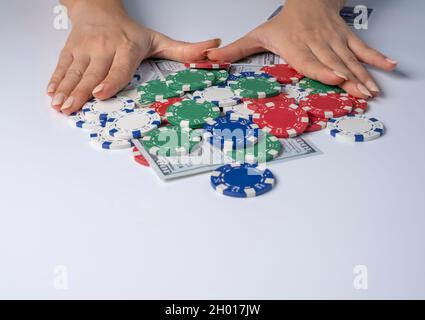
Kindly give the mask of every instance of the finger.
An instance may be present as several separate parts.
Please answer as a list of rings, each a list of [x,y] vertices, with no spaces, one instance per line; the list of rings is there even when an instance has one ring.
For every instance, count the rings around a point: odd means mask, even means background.
[[[348,46],[357,57],[362,61],[368,64],[387,71],[391,71],[395,69],[398,63],[398,62],[394,60],[387,57],[378,51],[366,45],[363,41],[353,34],[348,39]]]
[[[119,91],[126,86],[131,79],[141,60],[139,56],[141,54],[135,50],[130,49],[132,48],[123,47],[117,50],[113,59],[112,64],[106,76],[103,80],[99,85],[95,87],[92,93],[96,98],[102,99],[107,99],[113,96]]]
[[[205,59],[206,55],[206,51],[209,49],[218,47],[221,43],[221,39],[216,38],[216,39],[209,40],[196,43],[190,43],[179,41],[174,40],[167,37],[159,33],[155,33],[154,38],[154,51],[151,56],[164,59],[168,59],[181,62],[201,60]]]
[[[312,51],[320,62],[327,66],[342,76],[345,80],[355,84],[355,86],[351,85],[347,87],[352,91],[349,93],[362,98],[368,98],[372,97],[371,92],[362,84],[362,80],[366,79],[363,73],[362,74],[363,78],[359,79],[357,73],[354,73],[352,68],[349,67],[354,64],[347,65],[337,54],[332,48],[327,45],[321,44],[311,44],[310,47]],[[358,66],[354,69],[360,73],[360,70],[357,70]]]
[[[207,53],[208,58],[212,60],[219,60],[233,62],[240,60],[248,56],[261,52],[265,51],[265,48],[261,44],[254,36],[249,34],[222,48],[216,48],[208,50]]]
[[[278,50],[283,53],[277,52],[277,53],[284,57],[291,66],[301,73],[308,77],[330,85],[339,85],[343,83],[347,77],[347,76],[340,74],[337,70],[333,70],[318,60],[311,50],[311,49],[303,45],[301,45],[292,43],[284,47],[284,49]]]
[[[371,93],[371,96],[375,96],[379,94],[380,91],[378,86],[372,77],[366,69],[362,63],[360,63],[352,51],[348,47],[340,44],[334,46],[335,51],[344,62],[345,64],[351,71],[359,81],[361,83],[366,87],[367,91],[360,87],[362,93]]]
[[[104,57],[96,56],[98,57],[93,57],[89,65],[83,75],[81,80],[71,93],[63,105],[61,110],[66,114],[70,114],[79,110],[92,96],[92,92],[97,85],[106,77],[111,66],[112,60],[112,56],[102,56]]]
[[[71,54],[67,51],[63,50],[60,55],[59,58],[57,65],[49,81],[49,83],[47,87],[47,93],[50,97],[51,96],[55,93],[58,86],[64,77],[67,71],[73,60],[72,54]]]
[[[73,61],[59,85],[52,100],[52,106],[56,108],[58,107],[62,107],[66,97],[68,97],[70,93],[80,81],[90,61],[89,57],[83,57],[75,58],[75,56]]]

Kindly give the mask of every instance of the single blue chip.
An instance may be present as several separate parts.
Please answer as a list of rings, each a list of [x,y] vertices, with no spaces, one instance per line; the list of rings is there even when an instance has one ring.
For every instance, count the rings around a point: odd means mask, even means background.
[[[272,76],[266,73],[258,71],[256,72],[251,71],[249,72],[244,72],[232,74],[230,74],[227,80],[227,82],[231,81],[235,81],[241,78],[251,77],[260,78],[264,78],[268,79],[273,77]]]
[[[228,196],[243,198],[259,196],[271,190],[276,182],[273,173],[268,169],[264,169],[257,164],[239,163],[232,163],[220,167],[211,173],[211,184],[214,189],[221,194]]]
[[[204,133],[203,135],[204,139],[214,146],[222,150],[230,150],[247,147],[257,143],[260,132],[260,128],[253,122],[234,113],[226,116],[215,119],[209,119],[204,126]]]

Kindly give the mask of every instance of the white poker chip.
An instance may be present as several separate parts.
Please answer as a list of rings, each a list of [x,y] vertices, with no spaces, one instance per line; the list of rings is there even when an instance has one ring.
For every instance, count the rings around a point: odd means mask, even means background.
[[[90,121],[85,118],[81,110],[78,112],[73,114],[68,117],[68,121],[71,126],[74,127],[80,128],[82,129],[93,130],[102,126],[102,121],[98,120],[92,120]]]
[[[118,116],[121,112],[128,112],[134,110],[135,106],[135,101],[127,97],[121,96],[114,96],[109,99],[105,100],[101,100],[94,98],[85,104],[82,109],[84,116],[87,120],[106,120],[109,118]]]
[[[123,139],[117,139],[116,137],[112,137],[108,132],[109,128],[108,126],[103,128],[99,128],[90,134],[92,144],[100,148],[110,150],[114,150],[127,149],[133,147],[133,143],[129,140]]]
[[[137,139],[142,137],[146,133],[157,128],[161,125],[161,118],[159,114],[152,109],[146,109],[136,109],[131,112],[119,114],[117,118],[113,118],[107,121],[111,123],[109,127],[109,134],[114,137],[121,139]]]
[[[327,129],[331,136],[335,137],[337,140],[353,142],[361,142],[374,140],[382,136],[384,132],[384,126],[382,122],[375,118],[369,118],[363,115],[350,115],[340,118],[334,118],[328,120]]]
[[[203,90],[196,91],[193,93],[193,97],[196,101],[199,99],[208,101],[221,108],[233,106],[241,103],[242,101],[241,97],[235,96],[235,95],[229,86],[223,85],[219,85],[215,86],[209,87]]]
[[[244,103],[241,103],[234,106],[224,107],[223,109],[223,113],[228,116],[229,116],[232,114],[236,114],[241,117],[246,119],[251,120],[253,119],[253,113],[255,112],[249,109],[248,109]]]
[[[295,85],[289,84],[287,85],[283,85],[281,91],[285,94],[292,98],[294,98],[299,104],[299,101],[305,98],[309,95],[310,95],[313,90],[311,89],[306,89],[302,88],[298,85]]]

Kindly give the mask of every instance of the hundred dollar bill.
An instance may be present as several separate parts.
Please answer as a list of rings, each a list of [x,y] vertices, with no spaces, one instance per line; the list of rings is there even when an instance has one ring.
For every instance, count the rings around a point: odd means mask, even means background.
[[[212,171],[223,164],[232,162],[232,159],[207,142],[203,142],[200,147],[189,155],[176,157],[167,157],[152,155],[143,147],[143,142],[139,140],[133,140],[134,145],[138,148],[149,163],[151,167],[162,180],[169,180],[206,172]],[[303,137],[298,137],[287,139],[280,139],[282,146],[282,154],[272,161],[267,163],[271,165],[282,162],[299,159],[311,156],[323,154],[320,150],[308,140]]]

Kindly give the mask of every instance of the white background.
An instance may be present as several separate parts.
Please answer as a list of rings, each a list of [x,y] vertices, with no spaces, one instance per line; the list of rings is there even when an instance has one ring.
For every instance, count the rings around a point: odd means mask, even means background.
[[[369,1],[375,9],[368,31],[358,32],[367,42],[400,62],[399,72],[391,74],[371,70],[383,89],[385,95],[371,103],[370,114],[386,123],[387,134],[377,141],[361,144],[339,143],[323,132],[307,136],[323,151],[324,155],[271,166],[279,182],[272,192],[255,199],[241,200],[219,196],[210,187],[208,174],[165,183],[159,180],[151,169],[136,165],[130,151],[110,152],[94,149],[89,143],[87,133],[70,127],[63,116],[52,110],[44,91],[68,32],[53,29],[53,8],[56,1],[1,1],[0,5],[0,34],[1,40],[0,79],[1,96],[0,121],[0,298],[239,298],[425,298],[424,228],[425,224],[423,122],[425,118],[423,99],[425,81],[424,43],[421,39],[425,1]],[[197,41],[218,36],[227,44],[265,20],[280,1],[233,1],[157,0],[153,1],[126,1],[133,15],[150,27],[182,40]],[[356,291],[353,286],[353,267],[364,264],[369,270],[369,290]],[[55,277],[54,268],[63,264],[68,270],[68,290],[56,290],[53,285]]]

